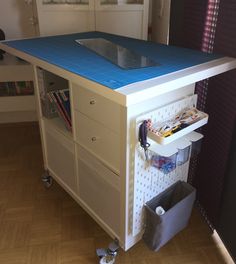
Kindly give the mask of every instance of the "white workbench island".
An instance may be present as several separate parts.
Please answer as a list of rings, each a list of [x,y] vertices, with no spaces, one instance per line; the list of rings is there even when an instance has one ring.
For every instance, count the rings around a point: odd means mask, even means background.
[[[232,58],[205,54],[195,51],[161,45],[97,32],[87,33],[13,41],[0,42],[0,48],[31,63],[34,68],[38,111],[44,159],[45,170],[98,222],[111,236],[118,239],[122,249],[127,250],[141,238],[143,230],[143,204],[176,181],[181,180],[187,181],[189,161],[179,165],[169,173],[165,173],[153,167],[146,161],[138,140],[138,127],[143,120],[151,118],[164,121],[183,109],[190,104],[195,105],[194,87],[196,82],[227,71],[236,68],[236,59]],[[145,68],[125,70],[111,63],[107,60],[79,45],[75,39],[104,38],[153,59],[159,65]],[[68,131],[60,118],[48,118],[43,114],[41,97],[52,83],[57,85],[58,89],[69,88],[70,95],[72,122],[72,132]],[[172,149],[179,149],[181,145],[191,141],[195,135],[188,131],[187,135],[181,134],[168,144],[163,146],[150,139],[152,151],[163,153]]]

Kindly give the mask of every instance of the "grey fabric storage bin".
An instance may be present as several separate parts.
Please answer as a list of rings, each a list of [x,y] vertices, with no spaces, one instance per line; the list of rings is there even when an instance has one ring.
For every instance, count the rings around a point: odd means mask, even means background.
[[[145,206],[146,210],[146,225],[144,234],[143,238],[148,247],[156,252],[158,250],[180,231],[186,227],[188,223],[191,213],[194,201],[196,196],[196,192],[195,188],[185,182],[179,181],[174,184],[148,202],[147,202]],[[156,214],[155,209],[158,206],[162,206],[166,212],[160,216]]]

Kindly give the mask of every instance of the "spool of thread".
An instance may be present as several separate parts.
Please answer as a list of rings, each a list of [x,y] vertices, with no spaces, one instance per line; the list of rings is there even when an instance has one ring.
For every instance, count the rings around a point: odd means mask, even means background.
[[[163,207],[159,206],[157,207],[156,207],[155,211],[157,215],[161,216],[162,215],[165,213],[165,209],[164,211]]]

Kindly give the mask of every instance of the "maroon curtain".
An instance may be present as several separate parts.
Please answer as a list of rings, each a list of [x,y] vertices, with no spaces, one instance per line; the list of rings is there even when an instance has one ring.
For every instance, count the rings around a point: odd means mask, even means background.
[[[200,157],[196,175],[194,178],[194,183],[198,190],[198,199],[206,212],[208,217],[215,227],[217,227],[219,215],[219,210],[222,197],[222,191],[224,187],[224,181],[226,170],[227,161],[229,157],[230,145],[232,138],[233,129],[236,118],[236,71],[235,70],[222,74],[209,80],[208,90],[206,100],[205,110],[210,116],[208,125],[203,130],[205,138]],[[213,51],[225,55],[236,57],[236,0],[221,0],[220,5]]]
[[[196,92],[198,95],[198,108],[207,112],[210,116],[208,125],[203,128],[204,139],[201,153],[198,159],[191,159],[189,175],[189,181],[197,187],[198,195],[198,200],[205,215],[209,222],[213,227],[217,226],[220,204],[222,197],[222,191],[224,187],[224,182],[233,128],[236,117],[236,70],[220,75],[209,80],[204,80],[196,85]],[[185,47],[201,50],[207,52],[214,52],[229,56],[236,57],[236,0],[182,0],[184,3],[182,14],[183,24],[183,39],[177,41]],[[170,37],[171,44],[175,44],[175,39]]]
[[[202,46],[202,39],[205,23],[205,16],[207,8],[208,0],[184,0],[183,21],[183,33],[184,31],[183,37],[184,35],[183,46],[185,47],[194,49],[201,50]]]

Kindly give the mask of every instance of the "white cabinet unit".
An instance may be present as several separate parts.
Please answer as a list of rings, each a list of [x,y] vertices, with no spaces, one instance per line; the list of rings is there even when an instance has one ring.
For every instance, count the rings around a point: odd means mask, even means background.
[[[40,35],[53,35],[89,31],[99,31],[121,35],[142,39],[147,39],[148,21],[149,0],[118,0],[114,1],[106,0],[80,0],[82,1],[74,0],[36,0],[38,15],[38,19]]]

